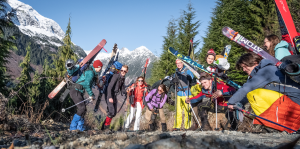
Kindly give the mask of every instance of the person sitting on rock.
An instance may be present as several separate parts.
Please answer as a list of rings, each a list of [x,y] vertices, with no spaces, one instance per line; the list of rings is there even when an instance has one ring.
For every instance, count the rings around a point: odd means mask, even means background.
[[[138,131],[139,130],[140,122],[140,118],[142,113],[142,109],[146,106],[143,103],[143,98],[144,94],[146,97],[148,93],[147,91],[147,87],[145,82],[144,77],[141,76],[136,79],[136,83],[132,84],[132,85],[128,91],[130,93],[128,94],[129,98],[132,98],[133,96],[133,101],[132,101],[130,109],[130,113],[127,118],[126,120],[125,127],[125,131],[128,131],[129,127],[130,124],[134,116],[136,115],[134,127],[134,131]],[[131,103],[128,99],[127,104]]]
[[[217,99],[218,109],[217,113],[226,113],[227,119],[233,120],[233,116],[232,112],[228,113],[226,99],[224,96],[232,95],[234,94],[236,90],[234,88],[224,84],[225,83],[217,83],[217,91],[213,93],[213,89],[215,84],[212,80],[212,77],[208,74],[204,72],[202,72],[199,81],[200,81],[202,86],[202,90],[198,95],[188,99],[186,99],[186,102],[191,104],[197,118],[199,121],[198,108],[199,108],[200,115],[201,119],[201,126],[204,131],[212,130],[209,124],[208,119],[208,112],[216,112],[215,109],[214,99]],[[235,130],[236,129],[237,121],[232,121],[231,124],[231,129]],[[230,117],[228,118],[228,114]]]
[[[127,65],[123,65],[119,73],[114,74],[108,81],[108,85],[107,90],[105,95],[105,99],[107,104],[107,115],[105,120],[102,126],[101,130],[102,130],[105,132],[109,133],[111,132],[110,128],[110,124],[112,120],[112,119],[117,113],[117,105],[118,101],[117,98],[117,94],[122,93],[126,94],[124,82],[125,82],[125,76],[128,71],[128,67]]]
[[[234,109],[234,105],[240,102],[245,99],[249,101],[253,110],[256,115],[260,116],[272,121],[296,130],[300,129],[300,104],[300,85],[288,77],[271,61],[266,59],[263,59],[258,55],[252,52],[242,55],[236,64],[236,68],[243,71],[248,74],[249,78],[245,84],[229,99],[228,104],[228,108],[232,110]],[[291,130],[282,127],[261,119],[255,117],[254,124],[258,124],[273,128],[282,131],[286,131],[291,132]]]
[[[163,131],[167,131],[167,128],[165,115],[163,109],[163,107],[167,99],[167,90],[165,85],[163,84],[162,84],[156,89],[154,89],[149,92],[145,99],[146,102],[148,107],[146,110],[145,117],[148,122],[149,122],[150,130],[153,131],[155,130],[155,125],[156,127],[154,120],[155,120],[155,116],[159,113],[161,122],[162,130]]]

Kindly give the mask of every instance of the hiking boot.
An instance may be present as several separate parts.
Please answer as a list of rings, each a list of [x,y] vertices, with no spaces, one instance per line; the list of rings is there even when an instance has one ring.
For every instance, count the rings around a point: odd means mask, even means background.
[[[110,129],[110,125],[104,125],[103,128],[102,132],[106,134],[108,134],[112,133],[112,130]]]
[[[167,130],[167,126],[166,123],[161,123],[163,133],[164,132],[168,131]]]
[[[149,128],[151,128],[148,130],[152,131],[155,131],[155,124],[153,123],[151,124],[149,124]]]

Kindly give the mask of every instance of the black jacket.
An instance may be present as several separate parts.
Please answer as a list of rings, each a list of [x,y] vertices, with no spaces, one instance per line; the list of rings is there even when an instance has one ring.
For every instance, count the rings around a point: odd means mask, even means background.
[[[107,93],[107,99],[115,97],[115,95],[121,91],[123,93],[127,92],[125,90],[125,86],[124,84],[125,80],[125,76],[123,77],[118,73],[119,74],[115,74],[108,80],[109,84],[108,82]]]

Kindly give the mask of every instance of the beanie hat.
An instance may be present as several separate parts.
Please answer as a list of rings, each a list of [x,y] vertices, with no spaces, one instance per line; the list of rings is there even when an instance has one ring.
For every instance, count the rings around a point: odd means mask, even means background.
[[[216,54],[213,49],[210,49],[207,53],[207,55],[212,55],[216,56]]]
[[[182,62],[181,61],[180,59],[176,59],[176,63],[178,62]]]
[[[98,68],[99,66],[102,67],[103,65],[101,61],[99,60],[95,60],[93,64],[94,69],[95,68]]]

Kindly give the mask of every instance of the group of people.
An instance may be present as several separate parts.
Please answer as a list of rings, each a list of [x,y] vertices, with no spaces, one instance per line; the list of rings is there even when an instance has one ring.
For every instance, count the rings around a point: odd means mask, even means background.
[[[273,120],[282,125],[287,125],[297,130],[300,128],[300,115],[296,112],[300,110],[300,85],[288,77],[270,60],[264,59],[254,53],[250,52],[242,55],[236,63],[236,69],[244,71],[249,76],[246,82],[241,88],[236,89],[220,81],[215,80],[209,73],[202,72],[196,83],[193,83],[196,79],[193,73],[186,67],[182,61],[178,59],[175,61],[177,68],[173,76],[170,76],[172,84],[175,89],[176,102],[175,106],[176,112],[174,119],[173,131],[179,131],[183,122],[182,114],[184,111],[184,130],[200,130],[200,128],[205,131],[212,130],[208,120],[208,112],[226,113],[226,117],[230,123],[230,130],[237,130],[238,121],[234,117],[234,105],[239,104],[245,105],[249,101],[254,111],[257,115],[265,113],[268,119]],[[130,113],[126,119],[125,124],[125,131],[129,131],[130,124],[135,116],[134,131],[139,131],[143,107],[146,108],[145,118],[149,123],[149,130],[156,130],[155,116],[159,114],[162,131],[167,131],[166,118],[164,111],[164,106],[170,94],[168,94],[170,86],[167,87],[162,83],[157,87],[150,89],[146,83],[144,77],[140,76],[136,80],[131,86],[125,89],[125,76],[129,69],[127,65],[123,65],[120,70],[107,80],[104,78],[97,78],[97,73],[101,71],[103,65],[100,60],[96,60],[92,65],[82,72],[83,73],[71,88],[70,95],[74,102],[77,103],[84,100],[83,96],[84,90],[89,94],[91,100],[96,99],[91,89],[93,85],[98,85],[99,79],[103,79],[108,84],[104,93],[107,106],[107,115],[102,127],[102,131],[110,131],[110,123],[117,113],[117,96],[120,93],[128,96],[128,104],[130,104]],[[291,55],[288,42],[284,41],[280,41],[276,35],[270,35],[265,38],[264,45],[269,53],[279,60],[287,56]],[[228,70],[230,66],[226,59],[222,59],[222,66],[215,66],[214,63],[217,59],[217,56],[213,49],[207,51],[205,67],[212,72],[221,74]],[[84,102],[77,106],[78,108],[77,112],[74,116],[69,130],[84,130],[84,121],[83,117],[86,110]],[[282,131],[286,129],[274,125],[260,119],[256,119],[253,123],[264,125],[268,127]],[[270,103],[266,98],[266,93],[276,95],[276,99]],[[69,75],[73,75],[71,70],[79,69],[78,64],[67,68]],[[199,89],[197,93],[190,91],[196,85]],[[277,103],[277,98],[279,102],[273,111],[271,107]],[[129,98],[133,98],[130,103]]]

